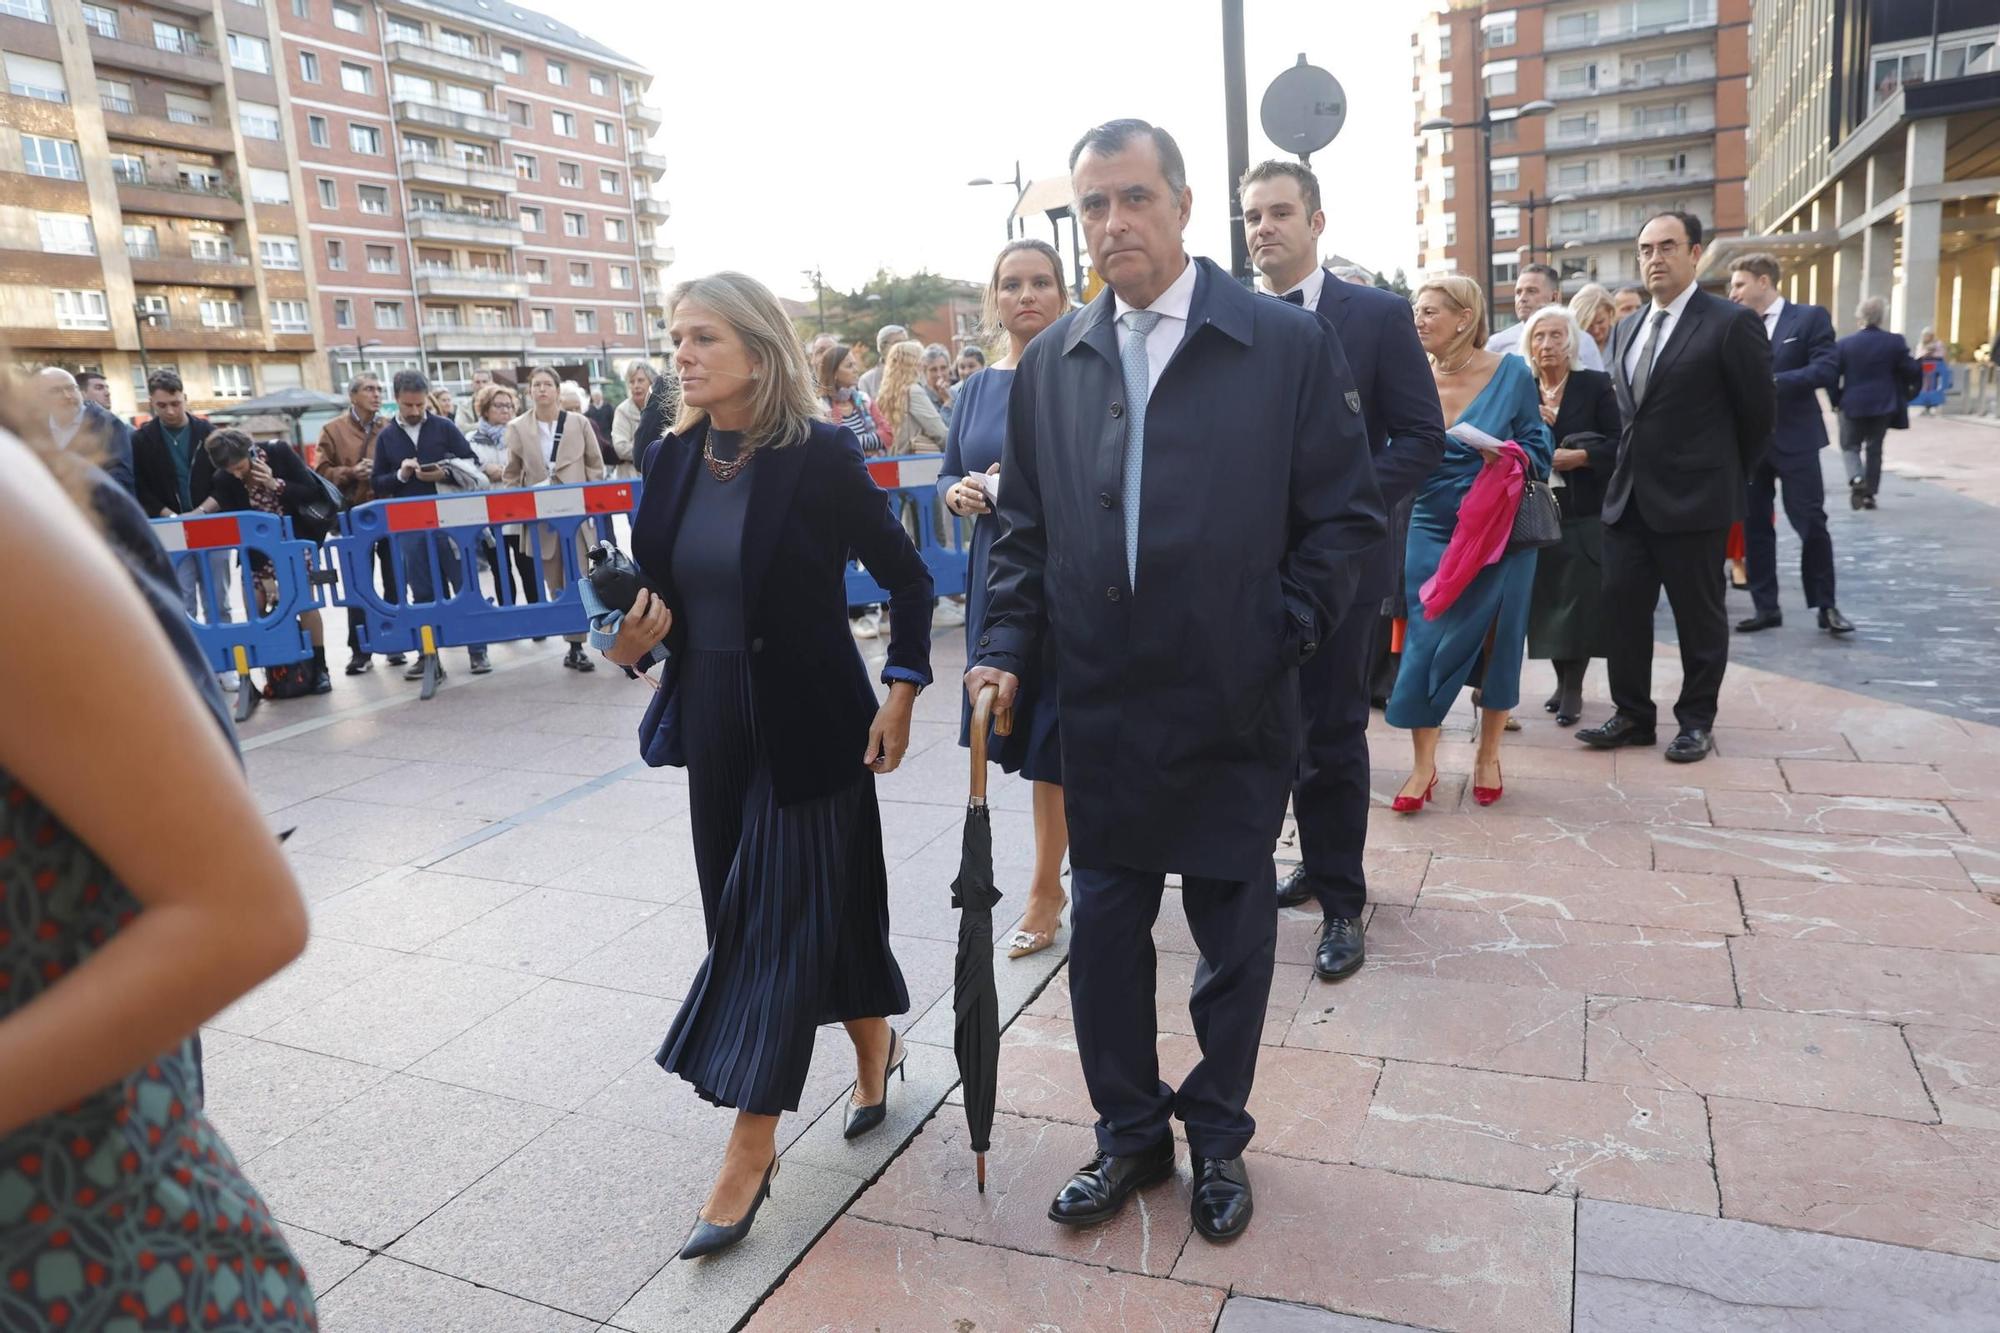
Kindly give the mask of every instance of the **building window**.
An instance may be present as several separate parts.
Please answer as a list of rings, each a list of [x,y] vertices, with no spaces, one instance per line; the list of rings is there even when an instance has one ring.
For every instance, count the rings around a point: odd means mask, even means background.
[[[609,265],[610,285],[615,289],[622,289],[629,290],[632,286],[632,268],[628,265]]]
[[[110,158],[114,179],[120,183],[144,185],[148,179],[143,158],[129,153],[113,153]]]
[[[376,301],[373,306],[373,316],[375,327],[384,330],[397,330],[405,327],[405,312],[403,302]]]
[[[348,128],[350,150],[355,153],[369,155],[381,155],[381,131],[376,127],[351,122]]]
[[[319,59],[316,53],[309,51],[301,51],[299,55],[299,68],[302,81],[318,84],[321,80]]]
[[[596,120],[594,124],[595,141],[600,145],[611,146],[616,146],[617,142],[616,127],[612,121]]]
[[[348,62],[342,62],[340,69],[342,88],[347,92],[365,95],[372,94],[373,89],[372,72],[366,67]]]
[[[226,38],[230,64],[235,68],[258,73],[269,73],[271,68],[268,42],[258,37],[229,33]]]
[[[569,112],[557,110],[550,113],[552,130],[561,137],[576,138],[576,120],[574,114]]]
[[[551,333],[555,331],[554,311],[549,308],[533,308],[530,313],[532,330],[538,332]]]
[[[565,212],[563,216],[564,226],[564,234],[569,237],[580,238],[588,236],[587,218],[586,214],[575,212]]]
[[[593,285],[592,265],[586,261],[570,261],[569,266],[569,285],[574,286],[582,286],[587,287]]]
[[[189,95],[168,91],[165,96],[167,118],[171,123],[188,125],[207,126],[213,123],[213,106],[206,96]]]
[[[600,192],[605,194],[614,195],[622,194],[623,190],[622,174],[614,170],[600,169]]]
[[[600,97],[608,96],[610,89],[608,76],[600,71],[590,71],[589,76],[589,89],[592,95]]]
[[[424,43],[426,35],[424,26],[395,15],[385,15],[384,24],[384,40]]]
[[[1485,15],[1481,21],[1481,42],[1484,49],[1502,48],[1513,45],[1516,40],[1516,15],[1511,11]]]
[[[436,43],[439,48],[463,56],[474,57],[479,54],[477,39],[469,33],[441,27],[437,32]]]
[[[619,310],[614,312],[614,322],[615,332],[622,335],[629,335],[638,333],[638,317],[637,312],[629,310]]]
[[[326,117],[315,114],[308,114],[308,133],[309,141],[314,147],[330,147],[330,136],[329,123]]]
[[[133,92],[130,82],[99,77],[97,82],[100,104],[105,111],[121,114],[132,114],[134,110]]]
[[[558,183],[564,187],[577,188],[581,186],[581,168],[579,164],[572,162],[558,162]]]
[[[243,326],[243,309],[241,301],[230,299],[203,299],[199,304],[201,324],[207,328],[237,328]]]
[[[59,290],[53,292],[57,328],[77,330],[103,330],[109,328],[108,308],[104,292],[97,290]]]
[[[513,158],[515,173],[518,179],[533,182],[539,180],[539,158],[532,154],[516,153]]]
[[[559,86],[568,86],[568,72],[566,63],[551,59],[546,62],[547,79],[549,83]]]
[[[290,8],[295,17],[302,20],[311,20],[311,0],[291,0]]]
[[[549,268],[547,259],[537,258],[529,258],[523,261],[525,275],[528,282],[532,284],[546,284],[549,280]]]
[[[190,55],[208,55],[196,33],[173,24],[156,21],[152,24],[155,49],[172,53]]]
[[[85,24],[90,31],[106,38],[116,40],[119,36],[118,14],[116,10],[93,4],[83,4],[82,11]]]
[[[333,303],[333,322],[336,328],[351,330],[354,326],[354,307],[351,299],[343,298],[336,298]]]
[[[235,257],[232,238],[227,233],[199,231],[189,234],[190,257],[199,260],[222,263],[234,263]]]
[[[246,364],[238,363],[217,362],[212,365],[212,397],[237,399],[249,397],[252,391],[250,369]]]
[[[1594,9],[1563,14],[1556,17],[1555,34],[1558,43],[1566,46],[1596,41],[1598,27],[1598,12]]]
[[[339,30],[352,33],[362,32],[363,25],[362,12],[357,6],[341,3],[335,3],[332,8],[334,26]]]
[[[9,93],[60,105],[68,103],[67,86],[62,66],[57,62],[7,52],[4,57]]]
[[[297,237],[281,236],[266,236],[259,239],[260,259],[264,266],[271,269],[296,270],[301,269],[301,256]]]
[[[502,48],[500,52],[500,60],[503,68],[506,72],[519,75],[524,72],[524,64],[522,52],[517,49],[509,48]]]
[[[386,187],[367,185],[358,185],[356,190],[360,211],[367,214],[386,215],[389,211],[388,193]]]
[[[1493,233],[1497,240],[1516,237],[1520,234],[1520,212],[1518,208],[1509,207],[1492,209]]]
[[[319,201],[322,207],[328,209],[337,209],[339,205],[338,190],[337,183],[332,178],[317,178],[316,182]]]
[[[370,244],[365,247],[367,271],[372,274],[393,274],[398,271],[395,252],[391,246]]]
[[[628,228],[625,219],[614,217],[606,217],[605,222],[605,239],[609,241],[622,242],[626,240],[628,235]]]
[[[523,231],[539,233],[544,230],[543,219],[543,211],[540,207],[523,205],[518,208],[518,218]]]
[[[344,240],[329,238],[324,242],[327,268],[336,271],[344,271],[347,267],[345,253]]]
[[[247,171],[251,197],[255,203],[284,204],[291,202],[290,179],[288,171],[259,168],[251,168]]]
[[[1487,96],[1494,97],[1513,95],[1517,90],[1517,61],[1507,60],[1486,63],[1483,71],[1484,85]]]
[[[573,325],[575,333],[584,334],[596,333],[598,329],[597,312],[593,309],[585,309],[573,310]]]
[[[129,225],[122,228],[122,239],[129,258],[146,259],[157,258],[159,254],[156,228],[150,225]]]
[[[1518,190],[1520,187],[1518,158],[1494,158],[1491,163],[1490,190],[1495,193]]]
[[[238,101],[239,124],[245,137],[264,140],[276,141],[282,138],[279,108],[266,104]]]
[[[514,125],[526,128],[531,128],[533,124],[532,110],[529,104],[518,100],[508,100],[508,113],[510,122]]]
[[[1938,79],[1953,79],[1984,70],[1990,72],[1996,67],[1990,58],[1997,45],[1996,38],[1990,34],[1940,45],[1938,56]]]
[[[309,333],[309,327],[306,304],[303,300],[289,299],[278,299],[270,302],[272,331],[279,333]]]
[[[91,219],[86,216],[42,213],[37,215],[41,247],[44,253],[83,255],[93,255],[97,252]]]
[[[80,166],[76,144],[71,141],[46,138],[23,134],[21,138],[26,172],[31,175],[73,181],[81,180]]]

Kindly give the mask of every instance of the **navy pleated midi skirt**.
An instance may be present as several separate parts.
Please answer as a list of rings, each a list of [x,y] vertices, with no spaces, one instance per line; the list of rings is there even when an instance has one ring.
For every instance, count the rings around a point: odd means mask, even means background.
[[[710,1103],[770,1116],[798,1108],[820,1024],[904,1013],[910,1008],[907,988],[890,946],[885,863],[873,777],[863,769],[851,786],[829,796],[780,807],[754,726],[747,655],[737,651],[695,651],[683,655],[679,678],[694,850],[710,949],[656,1058],[663,1068],[687,1080]]]

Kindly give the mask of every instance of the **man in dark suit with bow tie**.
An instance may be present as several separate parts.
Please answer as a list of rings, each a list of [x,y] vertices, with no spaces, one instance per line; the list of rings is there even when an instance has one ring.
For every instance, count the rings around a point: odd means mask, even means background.
[[[1276,158],[1251,167],[1239,183],[1247,247],[1267,293],[1316,312],[1334,330],[1354,376],[1378,486],[1386,509],[1394,515],[1441,461],[1446,445],[1440,401],[1407,301],[1391,292],[1342,281],[1320,266],[1317,253],[1326,222],[1318,179],[1306,166]],[[1369,676],[1375,659],[1379,603],[1393,592],[1403,544],[1391,538],[1378,545],[1363,566],[1354,604],[1299,673],[1306,733],[1293,799],[1302,862],[1278,883],[1278,902],[1291,907],[1316,897],[1325,917],[1314,961],[1317,976],[1332,982],[1353,974],[1366,960],[1362,918],[1367,898],[1363,865],[1370,795],[1368,746]]]
[[[1819,627],[1837,636],[1855,629],[1836,607],[1833,549],[1824,508],[1824,482],[1818,453],[1829,443],[1817,391],[1836,391],[1840,377],[1838,348],[1831,318],[1822,306],[1787,302],[1776,288],[1782,271],[1774,256],[1757,252],[1736,259],[1730,274],[1729,298],[1759,314],[1770,341],[1776,390],[1776,425],[1770,449],[1750,472],[1745,525],[1745,557],[1755,614],[1737,624],[1737,632],[1756,632],[1782,625],[1776,562],[1774,509],[1780,481],[1786,515],[1801,544],[1801,579],[1807,605],[1818,610]]]
[[[1613,338],[1612,376],[1625,425],[1604,503],[1604,594],[1608,671],[1616,714],[1602,725],[1577,732],[1579,741],[1598,749],[1656,745],[1656,712],[1651,689],[1654,612],[1664,586],[1678,634],[1684,681],[1674,709],[1680,732],[1665,752],[1671,762],[1695,762],[1708,757],[1730,642],[1722,572],[1729,526],[1745,514],[1745,478],[1768,446],[1776,409],[1770,340],[1755,312],[1701,291],[1694,278],[1702,252],[1702,222],[1691,214],[1669,211],[1650,218],[1639,235],[1638,258],[1652,301],[1618,325]]]

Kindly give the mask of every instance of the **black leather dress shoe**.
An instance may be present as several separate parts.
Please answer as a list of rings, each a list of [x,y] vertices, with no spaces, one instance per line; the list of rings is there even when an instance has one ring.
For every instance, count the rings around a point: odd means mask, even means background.
[[[1322,980],[1332,982],[1344,979],[1359,969],[1365,960],[1365,931],[1361,918],[1329,917],[1325,920],[1315,959],[1315,973]]]
[[[1757,613],[1735,624],[1736,632],[1750,633],[1783,626],[1782,612],[1777,611]]]
[[[1642,726],[1633,719],[1623,715],[1615,715],[1604,723],[1596,727],[1582,729],[1575,733],[1578,740],[1594,749],[1612,749],[1629,746],[1649,747],[1657,744],[1655,728]]]
[[[1049,1207],[1047,1217],[1058,1224],[1079,1227],[1095,1225],[1113,1218],[1131,1193],[1169,1178],[1174,1172],[1174,1142],[1170,1134],[1152,1147],[1132,1155],[1112,1155],[1101,1152],[1072,1176]]]
[[[360,675],[372,669],[373,665],[372,655],[353,653],[344,669],[346,675],[352,676]]]
[[[1254,1210],[1254,1198],[1243,1157],[1221,1159],[1192,1156],[1193,1180],[1191,1199],[1191,1211],[1194,1228],[1209,1240],[1219,1242],[1233,1240],[1247,1228]]]
[[[1302,865],[1295,867],[1276,883],[1276,903],[1282,907],[1295,907],[1303,904],[1314,896],[1308,877]]]
[[[1709,756],[1713,750],[1712,733],[1708,729],[1692,728],[1681,732],[1668,746],[1665,752],[1665,759],[1679,763],[1697,762]]]
[[[1820,609],[1818,615],[1819,627],[1836,636],[1854,633],[1856,627],[1836,607],[1828,606]]]

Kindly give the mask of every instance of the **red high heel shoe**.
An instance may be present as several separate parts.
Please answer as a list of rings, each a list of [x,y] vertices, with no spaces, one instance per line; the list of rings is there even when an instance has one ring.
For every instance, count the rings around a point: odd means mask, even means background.
[[[1504,774],[1502,774],[1502,784],[1491,787],[1486,787],[1475,784],[1472,789],[1475,802],[1482,807],[1491,806],[1500,800],[1504,792]],[[1500,767],[1496,760],[1496,771]]]
[[[1438,773],[1434,770],[1433,776],[1421,797],[1406,796],[1399,794],[1393,799],[1391,807],[1394,812],[1405,814],[1416,813],[1431,801],[1438,779]]]

